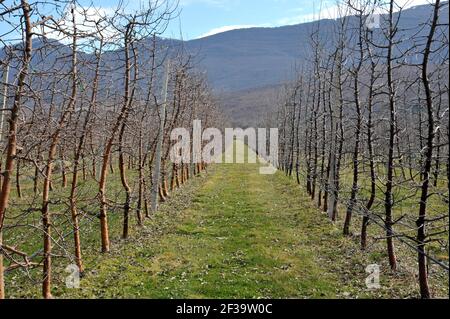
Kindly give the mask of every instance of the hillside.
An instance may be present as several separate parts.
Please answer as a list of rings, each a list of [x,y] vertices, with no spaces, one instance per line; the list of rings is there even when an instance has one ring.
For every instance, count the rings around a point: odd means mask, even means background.
[[[157,46],[164,52],[167,47],[175,54],[181,50],[193,56],[195,67],[206,74],[209,85],[217,95],[223,111],[235,125],[250,126],[264,120],[268,110],[273,109],[276,92],[281,85],[294,77],[297,69],[310,61],[310,35],[313,30],[320,29],[319,36],[322,44],[332,46],[332,41],[339,20],[326,19],[308,23],[272,28],[255,28],[234,30],[198,39],[187,41],[168,39],[159,39]],[[397,47],[397,52],[403,52],[413,45],[411,41],[427,31],[423,26],[432,13],[430,5],[423,5],[407,9],[402,12],[399,28],[402,41]],[[61,56],[69,56],[70,49],[54,40],[35,39],[34,48],[46,47],[51,41],[53,48],[46,50],[32,60],[39,61],[41,56],[43,62],[35,62],[45,73],[49,67],[56,69],[69,65]],[[117,80],[112,81],[118,86],[121,82],[123,70],[116,67],[116,61],[123,59],[123,50],[105,52],[104,60],[110,71]],[[448,5],[440,18],[442,24],[448,24]],[[382,42],[383,36],[375,30],[374,38],[378,43]],[[357,22],[355,17],[349,17],[349,31]],[[148,55],[140,58],[143,66],[148,65]],[[348,43],[350,46],[354,38],[349,34]],[[90,60],[89,54],[84,53],[84,60]],[[57,58],[56,50],[60,58]]]
[[[273,110],[279,99],[281,86],[282,85],[275,85],[253,88],[237,91],[226,91],[218,94],[222,112],[227,115],[234,127],[258,127],[261,123],[266,123],[268,114]]]
[[[310,34],[320,24],[320,33],[322,41],[326,43],[331,38],[337,24],[337,20],[321,20],[313,22],[296,25],[273,28],[255,28],[234,30],[195,40],[184,42],[189,53],[198,54],[199,67],[206,70],[211,86],[218,90],[231,91],[240,91],[258,87],[276,85],[292,78],[294,74],[292,70],[294,66],[300,65],[307,59],[310,52],[309,48]],[[403,39],[409,39],[418,31],[417,26],[426,22],[432,12],[428,4],[407,9],[402,13],[399,25]],[[441,15],[441,23],[448,23],[448,7],[445,7],[447,13]],[[399,48],[408,47],[411,42],[405,41]],[[351,17],[349,24],[356,23],[356,19]]]

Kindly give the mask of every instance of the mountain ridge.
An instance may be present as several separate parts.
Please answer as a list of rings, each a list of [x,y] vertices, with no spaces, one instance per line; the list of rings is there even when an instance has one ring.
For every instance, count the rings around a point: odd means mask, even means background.
[[[244,126],[249,124],[256,125],[255,121],[264,120],[262,113],[273,108],[276,101],[275,92],[285,83],[295,79],[297,68],[311,56],[309,43],[311,31],[319,29],[319,39],[326,49],[332,49],[332,42],[339,19],[324,19],[315,21],[293,25],[274,27],[260,27],[231,30],[201,38],[186,41],[167,38],[158,38],[157,46],[164,49],[168,48],[175,56],[180,49],[192,56],[195,68],[204,73],[210,86],[215,92],[222,107],[223,112],[231,118],[235,124]],[[432,5],[420,5],[404,10],[401,17],[399,28],[403,30],[401,36],[406,40],[397,48],[401,51],[410,46],[414,33],[423,34],[428,31],[420,26],[432,15]],[[119,49],[105,52],[105,60],[116,79],[115,83],[120,84],[122,75],[114,64],[124,53]],[[40,68],[51,66],[56,59],[52,51],[48,49]],[[445,6],[446,13],[441,14],[442,23],[448,24],[448,6]],[[357,26],[357,17],[349,16],[348,24]],[[58,43],[63,47],[61,51],[70,54],[70,48]],[[39,41],[47,41],[43,39],[36,39],[36,46],[39,47]],[[142,64],[149,58],[142,56]],[[349,46],[355,40],[349,37]],[[89,60],[89,53],[84,52],[87,56]],[[151,41],[150,38],[142,41]]]
[[[339,19],[323,19],[317,21],[278,27],[259,27],[231,30],[202,38],[182,42],[188,52],[199,53],[199,67],[206,70],[211,86],[218,91],[240,91],[248,89],[276,85],[294,79],[295,72],[291,71],[309,56],[308,43],[311,32],[320,25],[321,40],[325,45],[329,44],[335,28]],[[432,13],[432,5],[424,4],[405,9],[402,13],[399,28],[406,31],[404,35],[405,39],[404,47],[409,46],[408,37],[417,31],[418,26],[425,22]],[[445,6],[447,13],[441,15],[442,22],[448,24],[448,6]],[[349,23],[356,23],[355,16],[348,16]]]

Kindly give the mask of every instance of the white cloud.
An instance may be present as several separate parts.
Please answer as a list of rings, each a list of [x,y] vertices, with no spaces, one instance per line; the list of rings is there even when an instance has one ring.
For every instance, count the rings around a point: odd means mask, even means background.
[[[76,5],[75,10],[75,20],[78,33],[82,35],[85,34],[91,34],[96,32],[96,24],[98,22],[104,37],[108,38],[113,36],[114,32],[111,27],[108,26],[104,19],[112,16],[117,11],[113,8],[101,7],[90,7],[84,8]],[[60,20],[58,18],[58,27],[51,21],[49,21],[44,28],[37,27],[36,31],[49,38],[55,39],[65,44],[71,43],[72,41],[66,34],[56,30],[61,29],[73,34],[72,16],[70,12],[70,6],[67,6]]]
[[[215,28],[201,35],[196,38],[202,38],[229,31],[233,30],[260,27],[275,27],[287,25],[292,25],[314,21],[321,19],[336,19],[344,15],[349,15],[354,14],[354,12],[346,11],[345,7],[336,3],[344,3],[341,1],[336,1],[330,0],[328,1],[323,1],[321,5],[314,5],[318,2],[313,2],[314,8],[312,13],[304,13],[304,8],[293,9],[292,12],[296,13],[295,15],[279,19],[273,23],[262,24],[258,25],[231,25]],[[431,0],[396,0],[397,8],[401,8],[406,9],[418,5],[429,4]],[[205,3],[223,6],[230,2],[226,0],[181,0],[180,4]],[[377,9],[376,13],[382,13],[384,9]]]
[[[202,38],[225,32],[233,30],[242,29],[246,29],[266,26],[264,25],[228,25],[230,26],[226,26],[215,28],[199,36],[198,38]]]
[[[336,19],[343,15],[354,14],[354,12],[343,12],[341,6],[334,1],[324,1],[321,6],[323,7],[317,6],[313,9],[313,13],[303,14],[299,14],[292,16],[286,17],[279,20],[274,24],[278,26],[287,25],[291,25],[309,22],[314,21],[321,19]],[[414,6],[426,4],[430,4],[434,0],[396,0],[396,12],[399,8],[406,9]],[[379,9],[375,12],[382,13],[383,9]],[[298,11],[302,12],[304,8],[299,8]],[[344,3],[341,0],[340,3]]]

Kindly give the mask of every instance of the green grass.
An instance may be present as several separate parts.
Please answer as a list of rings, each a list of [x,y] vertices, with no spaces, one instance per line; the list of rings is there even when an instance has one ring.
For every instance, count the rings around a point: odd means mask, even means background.
[[[338,284],[337,278],[324,267],[316,257],[315,247],[308,244],[308,232],[302,226],[301,216],[298,211],[298,206],[290,204],[289,186],[281,175],[271,176],[258,175],[258,165],[244,164],[217,164],[193,199],[191,206],[174,217],[173,223],[157,239],[150,233],[135,241],[147,243],[137,246],[131,243],[89,272],[82,282],[82,289],[67,291],[62,297],[103,297],[188,298],[248,298],[335,297]],[[309,213],[317,213],[308,208]],[[114,285],[109,285],[113,277]]]
[[[209,169],[207,174],[195,179],[176,193],[141,229],[135,229],[131,238],[125,241],[120,240],[120,214],[111,214],[111,227],[113,243],[111,254],[98,254],[98,246],[94,245],[99,232],[88,232],[85,241],[86,270],[79,289],[65,289],[63,267],[68,261],[57,263],[53,293],[56,298],[405,298],[418,296],[417,282],[414,276],[415,266],[406,256],[409,252],[399,249],[400,271],[394,274],[388,271],[383,241],[374,242],[367,253],[359,251],[357,238],[341,236],[341,223],[332,224],[315,206],[296,183],[281,173],[273,175],[260,175],[258,164],[216,164]],[[10,284],[7,288],[11,297],[39,297],[39,286],[18,278],[17,274],[9,274]],[[374,262],[381,266],[381,290],[368,290],[365,285],[365,268]],[[448,280],[433,273],[431,283],[432,291],[435,297],[448,297]]]
[[[403,234],[413,238],[417,237],[416,221],[418,217],[421,192],[421,182],[417,175],[414,181],[409,180],[409,171],[406,170],[407,180],[404,180],[400,169],[398,167],[395,171],[394,184],[395,182],[394,193],[393,220],[401,219],[401,222],[394,225],[394,231],[399,234]],[[448,257],[449,255],[448,246],[441,243],[448,243],[448,218],[427,224],[427,230],[428,234],[440,232],[439,236],[435,236],[426,246],[427,253],[440,261],[448,263]],[[443,166],[437,188],[430,184],[430,194],[427,204],[427,218],[430,219],[448,215],[448,194],[446,176],[444,175],[445,169]],[[370,196],[370,177],[367,166],[365,171],[360,171],[358,200],[360,205],[366,205]],[[375,203],[371,210],[379,216],[384,216],[385,212],[384,203],[385,180],[377,179],[377,183]],[[347,167],[343,168],[341,175],[341,199],[350,197],[352,185],[352,164],[348,163]],[[351,229],[355,234],[359,234],[362,221],[362,216],[355,211]],[[383,230],[378,226],[374,226],[369,229],[369,234],[373,237],[383,237]],[[340,218],[344,220],[347,207],[343,201],[339,204],[340,212]],[[413,265],[416,261],[416,253],[405,254],[403,258],[409,258],[408,264]],[[385,166],[377,166],[377,176],[385,177]],[[411,245],[415,243],[411,240],[407,240]],[[419,175],[416,170],[412,173]],[[411,247],[407,249],[411,252]],[[439,241],[435,240],[439,237]]]

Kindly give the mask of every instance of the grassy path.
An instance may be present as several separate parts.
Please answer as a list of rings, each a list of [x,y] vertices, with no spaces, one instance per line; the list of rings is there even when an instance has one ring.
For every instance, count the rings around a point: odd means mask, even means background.
[[[365,286],[365,268],[369,263],[384,260],[384,256],[377,253],[362,255],[355,239],[347,239],[341,236],[340,225],[334,225],[322,214],[293,182],[280,173],[273,175],[260,175],[258,164],[223,164],[212,167],[207,176],[197,180],[197,189],[188,202],[184,197],[172,199],[180,201],[179,209],[171,207],[158,213],[149,224],[138,236],[124,243],[110,255],[101,256],[91,261],[86,275],[81,281],[81,289],[61,290],[59,297],[116,298],[337,298],[409,296],[397,290],[399,282],[406,282],[408,278],[396,278],[384,273],[382,280],[383,289],[376,291],[368,291]]]

